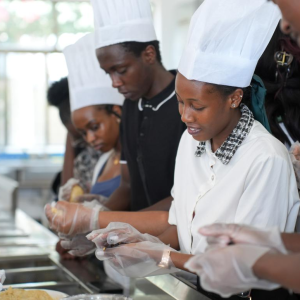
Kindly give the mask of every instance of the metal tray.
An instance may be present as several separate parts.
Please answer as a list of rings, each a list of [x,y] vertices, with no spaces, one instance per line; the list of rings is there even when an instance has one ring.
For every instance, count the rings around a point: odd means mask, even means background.
[[[2,261],[1,260],[24,259],[33,259],[37,258],[46,257],[45,258],[49,256],[49,252],[45,249],[38,247],[15,246],[9,246],[11,247],[0,247],[0,263]]]
[[[22,230],[17,228],[15,229],[5,228],[0,230],[0,238],[5,238],[9,237],[13,238],[18,237],[28,237],[29,235]]]

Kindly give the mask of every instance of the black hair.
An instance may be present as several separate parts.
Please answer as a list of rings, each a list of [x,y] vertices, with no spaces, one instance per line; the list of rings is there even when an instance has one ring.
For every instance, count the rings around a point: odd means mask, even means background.
[[[300,141],[300,50],[294,41],[293,41],[287,36],[283,34],[278,26],[268,46],[258,63],[255,73],[262,78],[267,90],[266,101],[266,109],[272,133],[277,138],[282,142],[291,145],[290,141],[286,134],[284,133],[279,124],[282,121],[292,139],[296,141]],[[279,51],[284,51],[294,56],[290,68],[278,66],[274,58],[275,53]]]
[[[69,93],[68,80],[66,77],[61,79],[60,80],[53,83],[49,88],[47,94],[47,99],[49,104],[53,106],[59,107],[63,102],[69,102]]]
[[[49,104],[58,108],[59,110],[60,117],[63,124],[66,125],[71,123],[71,118],[70,105],[69,94],[68,79],[65,77],[58,81],[53,83],[49,88],[47,92],[47,99]]]
[[[140,57],[142,52],[149,46],[153,46],[155,48],[157,61],[161,64],[162,64],[162,59],[160,50],[159,41],[155,40],[156,41],[144,42],[128,42],[120,43],[121,46],[128,52],[129,52],[133,53],[136,57]]]
[[[113,110],[113,108],[114,106],[118,106],[118,105],[97,105],[97,108],[100,110],[105,110],[107,114],[112,114],[116,116],[120,119],[121,119],[121,116]],[[119,106],[120,108],[121,110],[122,108],[123,107]]]
[[[213,86],[214,90],[215,90],[221,94],[224,98],[226,98],[232,94],[238,89],[240,89],[243,91],[243,95],[242,102],[243,103],[249,107],[251,110],[251,102],[252,90],[251,86],[244,88],[234,87],[222,85],[211,84],[209,84]]]

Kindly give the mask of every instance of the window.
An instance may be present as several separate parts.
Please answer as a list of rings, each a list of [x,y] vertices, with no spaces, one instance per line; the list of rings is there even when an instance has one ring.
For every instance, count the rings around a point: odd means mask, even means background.
[[[0,5],[0,146],[2,151],[11,152],[21,152],[41,154],[48,153],[62,153],[64,148],[66,131],[60,122],[57,109],[47,105],[46,92],[49,85],[53,82],[67,75],[67,70],[63,54],[61,52],[63,48],[77,41],[80,37],[93,30],[93,12],[89,2],[77,0],[62,1],[58,0],[1,0]]]

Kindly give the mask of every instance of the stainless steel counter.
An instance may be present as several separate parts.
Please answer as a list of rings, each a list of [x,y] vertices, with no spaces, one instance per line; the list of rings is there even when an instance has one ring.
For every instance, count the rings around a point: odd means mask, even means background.
[[[117,284],[108,278],[103,269],[102,263],[97,260],[94,256],[90,256],[84,259],[69,260],[61,260],[58,254],[55,250],[55,246],[58,240],[57,236],[19,210],[17,210],[15,216],[10,215],[6,213],[0,213],[0,269],[6,269],[6,277],[5,285],[14,287],[27,288],[42,288],[60,291],[70,295],[74,295],[82,293],[124,293],[131,296],[134,300],[167,300],[176,299],[181,300],[185,299],[190,300],[210,300],[196,291],[193,286],[171,275],[156,276],[143,279],[132,280],[130,289],[125,291]]]

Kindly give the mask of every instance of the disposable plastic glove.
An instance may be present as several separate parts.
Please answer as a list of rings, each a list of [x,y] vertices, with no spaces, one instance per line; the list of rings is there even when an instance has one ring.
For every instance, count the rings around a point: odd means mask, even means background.
[[[91,201],[86,201],[81,204],[84,206],[90,208],[99,207],[99,210],[102,211],[110,211],[109,209],[102,204],[97,201],[99,200],[93,200]]]
[[[74,178],[70,178],[65,184],[66,185],[61,186],[59,189],[58,199],[62,201],[69,201],[71,194],[72,188],[77,185],[79,185],[80,181],[79,180]]]
[[[216,293],[223,297],[227,297],[244,292],[253,288],[268,290],[278,289],[279,285],[265,280],[258,279],[253,273],[252,268],[256,261],[270,250],[269,248],[250,245],[234,245],[209,251],[203,254],[200,254],[193,257],[185,264],[185,267],[192,272],[195,272],[200,278],[200,283],[202,288],[208,291]]]
[[[6,278],[5,273],[5,271],[4,270],[0,270],[0,292],[3,288],[3,284]]]
[[[283,254],[287,254],[288,252],[285,247],[282,241],[280,232],[277,228],[265,229],[259,229],[252,227],[244,225],[230,224],[214,224],[212,225],[206,226],[199,229],[199,233],[207,237],[208,248],[211,249],[221,247],[226,247],[229,243],[238,244],[243,244],[261,246],[270,248],[278,251]]]
[[[79,195],[76,199],[76,202],[81,203],[86,202],[90,202],[95,200],[99,203],[103,205],[107,202],[108,198],[104,196],[95,194],[84,194],[80,196]]]
[[[84,256],[91,254],[95,252],[96,248],[95,244],[87,239],[85,234],[82,234],[71,237],[62,234],[58,234],[61,239],[61,245],[64,249],[69,250],[68,253],[72,255],[81,257]]]
[[[76,257],[68,253],[68,250],[64,249],[61,245],[62,240],[59,240],[56,245],[56,250],[59,254],[61,259],[64,260],[75,260],[76,258]]]
[[[300,143],[298,142],[297,142],[292,145],[290,150],[289,152],[291,160],[292,161],[294,170],[296,177],[298,189],[300,189]]]
[[[98,219],[100,209],[99,205],[93,208],[86,207],[81,204],[59,201],[52,207],[49,203],[45,207],[45,213],[47,218],[49,222],[50,228],[58,232],[68,235],[73,235],[85,233],[90,232],[94,230],[99,228]]]
[[[127,244],[148,241],[155,243],[162,243],[158,238],[148,234],[143,234],[139,232],[139,231],[129,224],[120,222],[111,222],[107,227],[103,229],[95,230],[86,236],[87,238],[95,243],[97,247],[101,249],[110,245],[115,245],[120,243]]]
[[[148,234],[143,234],[128,224],[122,223],[110,223],[106,229],[97,230],[88,235],[87,238],[93,241],[97,247],[96,256],[99,260],[104,260],[108,262],[110,266],[124,276],[138,278],[171,273],[178,272],[170,258],[170,251],[176,251],[164,244],[157,238]]]

